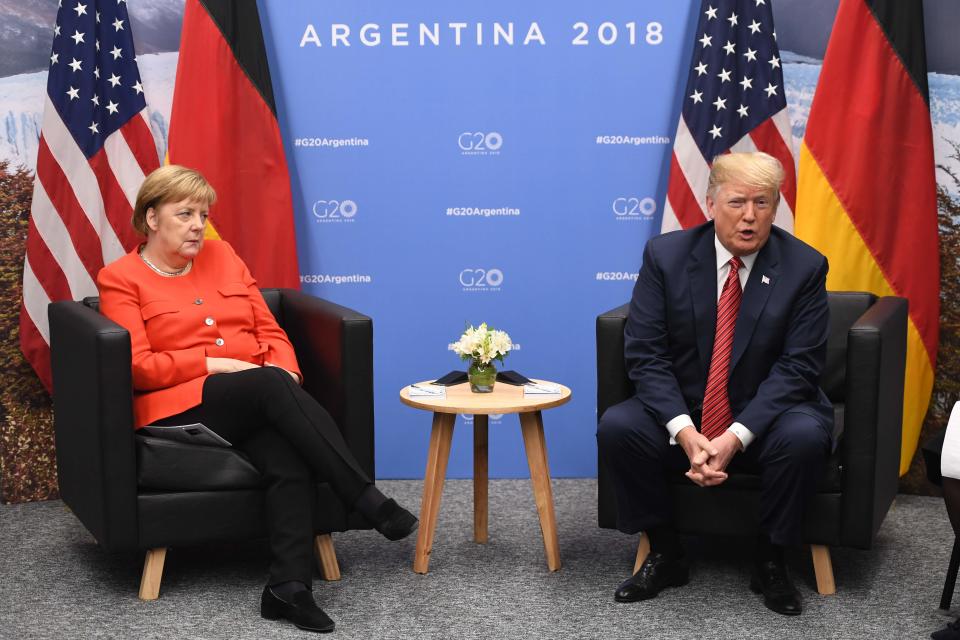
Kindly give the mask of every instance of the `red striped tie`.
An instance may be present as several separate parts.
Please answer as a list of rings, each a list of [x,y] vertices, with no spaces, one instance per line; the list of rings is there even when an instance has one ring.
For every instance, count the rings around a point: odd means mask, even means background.
[[[716,331],[713,350],[704,399],[701,424],[701,433],[711,440],[722,433],[732,424],[733,418],[728,395],[729,372],[735,326],[742,295],[738,271],[744,265],[739,257],[735,256],[729,262],[731,267],[718,301]]]

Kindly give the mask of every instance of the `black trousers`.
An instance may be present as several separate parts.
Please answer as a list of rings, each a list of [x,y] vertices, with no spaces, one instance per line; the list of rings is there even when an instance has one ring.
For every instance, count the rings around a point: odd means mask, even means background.
[[[609,408],[599,421],[597,435],[600,456],[613,478],[618,510],[618,529],[626,533],[633,533],[664,525],[672,525],[674,520],[669,478],[688,470],[691,464],[681,446],[669,444],[669,433],[645,408],[640,400],[635,397]],[[752,441],[745,451],[735,454],[727,470],[758,474],[761,478],[760,519],[761,532],[769,536],[774,544],[789,545],[801,543],[803,513],[807,502],[814,492],[830,448],[830,435],[815,417],[796,410],[783,413],[763,436]]]
[[[202,404],[179,414],[157,421],[158,424],[202,423],[243,451],[264,477],[265,501],[269,544],[272,556],[269,572],[269,585],[296,579],[310,587],[312,580],[313,507],[316,503],[315,486],[317,482],[328,482],[345,505],[352,506],[371,481],[349,450],[337,426],[325,409],[284,371],[275,367],[264,367],[228,374],[216,374],[207,378],[203,387]]]

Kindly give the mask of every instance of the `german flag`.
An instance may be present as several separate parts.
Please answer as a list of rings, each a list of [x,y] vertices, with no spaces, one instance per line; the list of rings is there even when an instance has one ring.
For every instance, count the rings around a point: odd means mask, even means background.
[[[827,285],[830,290],[865,290],[880,295],[897,295],[910,299],[900,473],[905,473],[914,454],[933,385],[938,339],[939,293],[939,261],[935,171],[928,92],[922,4],[919,0],[841,0],[813,101],[800,154],[795,234],[824,253],[831,262]]]
[[[245,261],[260,285],[300,288],[289,174],[284,154],[256,0],[186,0],[170,124],[168,161],[200,170],[217,191],[217,202],[211,210],[208,235],[225,238]]]

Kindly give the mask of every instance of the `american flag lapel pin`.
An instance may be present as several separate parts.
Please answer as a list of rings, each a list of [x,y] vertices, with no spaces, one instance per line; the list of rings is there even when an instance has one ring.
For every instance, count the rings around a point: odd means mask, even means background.
[[[762,284],[770,284],[770,280],[768,276],[764,275],[762,275],[761,282],[762,280]]]

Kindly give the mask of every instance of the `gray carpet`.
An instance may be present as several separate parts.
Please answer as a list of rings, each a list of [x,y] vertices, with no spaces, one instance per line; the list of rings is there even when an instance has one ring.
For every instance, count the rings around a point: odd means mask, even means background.
[[[454,479],[446,484],[429,575],[412,573],[414,538],[391,544],[373,532],[355,532],[334,536],[343,577],[338,583],[315,582],[317,600],[338,623],[334,638],[916,638],[924,638],[952,618],[937,608],[953,535],[941,499],[901,495],[886,518],[873,551],[833,550],[838,593],[827,598],[816,594],[809,553],[797,551],[790,560],[805,601],[805,614],[793,619],[769,613],[748,589],[749,551],[741,546],[746,541],[688,539],[693,568],[691,584],[644,603],[618,605],[611,596],[615,587],[631,571],[636,538],[596,528],[595,480],[558,480],[554,484],[563,569],[551,575],[546,568],[538,523],[528,480],[496,480],[490,486],[490,543],[484,546],[472,543],[472,483]],[[264,542],[172,549],[168,554],[159,600],[148,603],[137,600],[142,555],[106,555],[61,502],[0,506],[0,638],[136,638],[243,639],[311,637],[288,624],[261,620],[257,610],[268,558]],[[420,507],[420,481],[384,481],[380,485],[414,511]],[[952,616],[960,613],[959,592]]]

